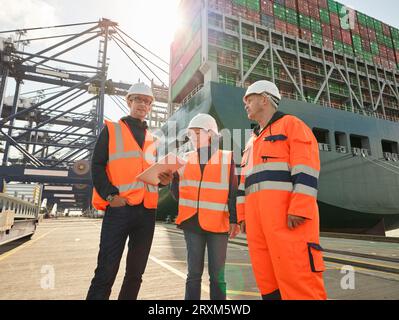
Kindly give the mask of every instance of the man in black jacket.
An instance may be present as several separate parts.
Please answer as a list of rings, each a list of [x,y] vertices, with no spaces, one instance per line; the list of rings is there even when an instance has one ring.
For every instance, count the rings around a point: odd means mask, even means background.
[[[102,226],[97,268],[87,296],[87,300],[108,300],[117,274],[127,238],[129,238],[125,278],[118,299],[123,300],[136,300],[142,281],[142,276],[145,270],[154,234],[156,209],[147,209],[143,203],[132,206],[128,204],[126,199],[120,196],[118,188],[111,183],[106,170],[109,159],[109,133],[106,125],[100,135],[95,147],[92,159],[92,177],[94,187],[100,197],[108,202]],[[150,111],[154,98],[151,88],[142,83],[138,83],[131,87],[127,96],[127,102],[131,112],[130,115],[121,119],[129,128],[139,147],[143,149],[148,126],[144,120]],[[161,179],[164,184],[168,184],[172,178],[171,174]]]

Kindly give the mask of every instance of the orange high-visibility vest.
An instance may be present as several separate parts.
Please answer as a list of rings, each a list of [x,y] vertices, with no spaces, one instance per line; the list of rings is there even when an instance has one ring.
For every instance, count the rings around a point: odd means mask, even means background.
[[[155,162],[156,150],[154,139],[150,132],[146,130],[145,140],[143,149],[138,145],[132,133],[126,124],[121,120],[117,123],[106,121],[109,134],[109,160],[106,168],[106,172],[111,184],[115,186],[119,191],[119,196],[124,197],[129,205],[137,205],[143,202],[145,208],[153,209],[157,207],[158,199],[158,187],[146,184],[140,181],[137,181],[136,176],[141,173]],[[92,205],[98,210],[105,210],[110,203],[101,198],[97,191],[93,187]]]
[[[322,255],[322,249],[319,244],[319,218],[317,200],[317,191],[320,165],[318,144],[311,130],[299,119],[293,116],[287,115],[275,121],[258,136],[253,135],[246,147],[241,164],[242,169],[237,200],[237,211],[238,221],[245,220],[248,245],[255,278],[262,295],[268,295],[279,290],[283,299],[327,299],[322,276],[325,267]],[[305,223],[291,231],[287,225],[287,215],[299,216],[306,218]]]
[[[197,151],[191,152],[187,154],[187,163],[183,169],[179,171],[180,176],[179,185],[179,206],[178,215],[176,219],[176,224],[180,224],[198,213],[199,224],[203,230],[219,233],[228,232],[229,228],[229,221],[228,200],[230,177],[230,170],[232,154],[230,151],[219,150],[214,153],[205,166],[202,176]]]

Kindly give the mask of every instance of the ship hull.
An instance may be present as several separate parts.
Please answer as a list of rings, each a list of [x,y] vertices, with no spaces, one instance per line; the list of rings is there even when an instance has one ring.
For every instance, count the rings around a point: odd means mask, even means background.
[[[335,132],[345,133],[349,137],[353,135],[368,137],[370,145],[370,155],[366,157],[352,154],[349,147],[347,153],[338,152],[332,141],[330,151],[320,151],[321,168],[318,199],[320,214],[321,231],[333,231],[363,233],[382,233],[386,230],[399,229],[399,166],[395,163],[384,161],[381,140],[399,141],[399,127],[397,123],[325,107],[315,104],[287,99],[283,99],[280,106],[280,111],[300,117],[310,128],[319,128],[328,131],[333,138]],[[210,82],[191,100],[172,116],[171,121],[176,120],[178,124],[178,130],[184,130],[193,116],[199,113],[210,113],[217,121],[220,129],[229,129],[234,137],[233,129],[242,129],[240,147],[244,146],[248,136],[244,134],[244,129],[249,130],[253,124],[247,119],[242,100],[244,90],[236,87]],[[173,199],[167,194],[167,190],[162,190],[159,211],[159,217],[176,214],[177,206]],[[233,145],[236,163],[240,162],[240,152],[237,152],[237,145]],[[168,132],[165,126],[164,133]]]

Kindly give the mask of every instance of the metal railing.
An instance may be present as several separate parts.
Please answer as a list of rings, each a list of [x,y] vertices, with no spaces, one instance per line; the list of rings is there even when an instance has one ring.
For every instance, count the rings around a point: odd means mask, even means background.
[[[14,218],[19,219],[37,219],[39,214],[40,206],[40,202],[38,205],[19,199],[15,198],[3,193],[0,193],[0,212],[10,211],[14,212]]]
[[[193,90],[183,99],[182,104],[182,105],[187,104],[201,89],[205,86],[202,84],[200,84]]]

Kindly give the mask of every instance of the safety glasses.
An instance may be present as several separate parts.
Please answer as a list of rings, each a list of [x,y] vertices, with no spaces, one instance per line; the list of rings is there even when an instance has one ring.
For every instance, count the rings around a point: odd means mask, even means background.
[[[153,103],[152,99],[145,98],[138,96],[134,96],[132,97],[128,100],[137,104],[144,104],[148,106],[151,106]]]

